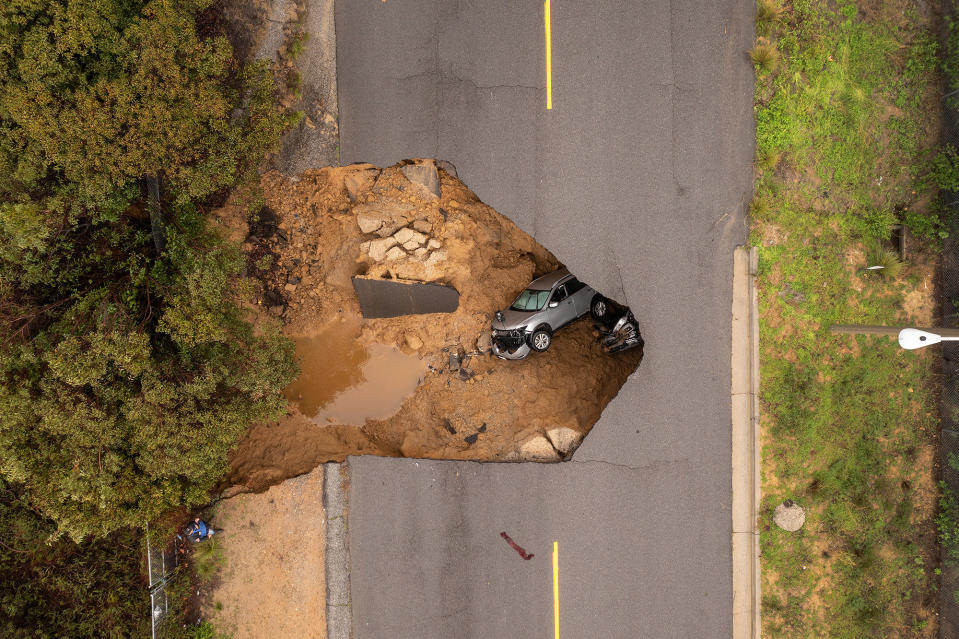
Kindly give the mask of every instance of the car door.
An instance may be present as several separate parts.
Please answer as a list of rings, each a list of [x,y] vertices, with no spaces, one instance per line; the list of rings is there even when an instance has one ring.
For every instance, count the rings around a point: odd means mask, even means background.
[[[575,308],[576,318],[589,311],[592,295],[592,289],[576,279],[577,278],[573,278],[565,283],[568,295],[573,299],[573,304]]]
[[[560,327],[568,323],[577,317],[573,297],[568,294],[565,284],[561,284],[554,290],[550,300],[550,325],[555,329]],[[552,306],[555,302],[556,306]]]

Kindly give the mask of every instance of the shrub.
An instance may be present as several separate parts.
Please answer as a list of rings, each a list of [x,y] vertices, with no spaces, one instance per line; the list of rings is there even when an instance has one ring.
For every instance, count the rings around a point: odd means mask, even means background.
[[[959,153],[953,145],[947,145],[938,152],[932,162],[931,177],[936,187],[943,190],[959,192]]]
[[[933,210],[928,213],[906,208],[902,216],[903,223],[915,236],[927,239],[944,239],[948,237],[948,217],[947,212],[934,205]]]
[[[767,219],[772,210],[771,204],[768,198],[755,195],[754,196],[749,205],[749,215],[751,220],[763,220]]]
[[[140,580],[139,566],[143,556],[140,534],[131,529],[120,530],[103,540],[78,544],[65,538],[48,544],[48,538],[55,533],[56,525],[32,511],[20,490],[0,480],[0,628],[0,636],[51,639],[55,637],[149,637],[149,594]]]
[[[774,171],[783,157],[783,153],[781,151],[770,150],[761,153],[757,153],[756,166],[764,171]]]
[[[954,94],[947,97],[947,105],[954,109],[959,107],[959,99],[954,93],[959,87],[959,21],[948,15],[945,19],[946,29],[946,37],[943,49],[940,55],[940,66],[947,83],[948,94]]]
[[[749,51],[749,55],[758,74],[764,75],[773,72],[778,66],[780,59],[780,54],[775,45],[765,38],[762,37],[757,39],[756,43],[753,48]]]
[[[890,228],[897,222],[895,212],[888,208],[870,208],[859,215],[860,230],[866,238],[874,240],[879,240],[888,238],[890,234]]]
[[[297,59],[302,53],[305,48],[305,44],[309,40],[310,34],[308,33],[300,33],[295,36],[290,45],[288,51],[288,55],[291,60]]]
[[[947,564],[953,566],[959,564],[959,500],[953,492],[948,488],[944,482],[939,482],[942,493],[939,502],[940,510],[936,519],[940,543]]]
[[[896,252],[885,248],[877,241],[870,244],[867,248],[866,254],[867,266],[877,266],[882,267],[876,271],[882,278],[895,279],[899,274],[903,265]]]
[[[756,25],[771,26],[777,23],[781,20],[784,9],[779,0],[758,0],[756,8]]]

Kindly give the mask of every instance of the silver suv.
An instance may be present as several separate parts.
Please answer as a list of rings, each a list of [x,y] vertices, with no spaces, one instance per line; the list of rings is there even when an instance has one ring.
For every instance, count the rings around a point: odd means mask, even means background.
[[[535,280],[520,294],[508,309],[496,312],[492,327],[492,346],[494,354],[503,359],[524,359],[531,350],[542,352],[549,348],[555,331],[592,310],[595,316],[603,316],[606,312],[606,300],[593,289],[577,280],[565,267]],[[590,308],[595,305],[602,308]]]

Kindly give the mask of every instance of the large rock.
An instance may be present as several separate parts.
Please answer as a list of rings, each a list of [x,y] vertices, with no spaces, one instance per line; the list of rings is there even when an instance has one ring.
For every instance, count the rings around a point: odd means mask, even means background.
[[[379,170],[374,168],[368,168],[364,169],[359,169],[349,173],[344,179],[344,185],[351,201],[355,202],[359,193],[363,191],[368,190],[372,182],[379,173]]]
[[[385,238],[374,240],[369,243],[368,254],[373,261],[383,261],[386,256],[388,251],[397,244],[396,240],[392,237]]]
[[[374,232],[380,237],[386,237],[392,235],[399,229],[407,225],[412,218],[415,207],[411,204],[389,200],[381,200],[371,203],[353,206],[353,212],[363,233]],[[363,228],[372,229],[366,232]]]
[[[440,187],[438,174],[435,162],[431,160],[422,160],[414,164],[403,166],[401,170],[406,178],[413,184],[421,186],[424,192],[434,197],[440,197]]]
[[[372,233],[376,231],[384,225],[384,219],[377,213],[364,212],[357,214],[356,219],[361,232],[365,234]]]
[[[421,233],[405,227],[398,230],[393,236],[399,244],[405,245],[412,242],[416,245],[411,248],[415,248],[426,243],[427,237]]]
[[[791,532],[797,531],[804,525],[805,517],[804,509],[791,500],[786,500],[782,504],[778,505],[774,511],[773,520],[775,524],[784,530]]]
[[[395,261],[403,259],[407,257],[406,253],[403,249],[398,246],[394,246],[394,247],[388,250],[385,256],[385,261]]]
[[[559,461],[559,456],[547,438],[541,435],[537,435],[527,441],[520,447],[519,452],[523,458],[532,461]]]
[[[442,262],[445,262],[447,259],[447,253],[444,249],[432,252],[426,262],[426,266],[429,267],[435,266]]]
[[[559,427],[548,430],[546,434],[553,447],[563,456],[567,456],[576,448],[583,438],[582,434],[574,430],[567,427]]]

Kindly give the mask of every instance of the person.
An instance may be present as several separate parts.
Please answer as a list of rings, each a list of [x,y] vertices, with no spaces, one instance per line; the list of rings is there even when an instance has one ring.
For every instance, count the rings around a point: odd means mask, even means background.
[[[189,539],[195,543],[209,538],[213,536],[214,532],[213,528],[209,526],[203,521],[197,517],[191,525],[187,528],[186,533]]]

